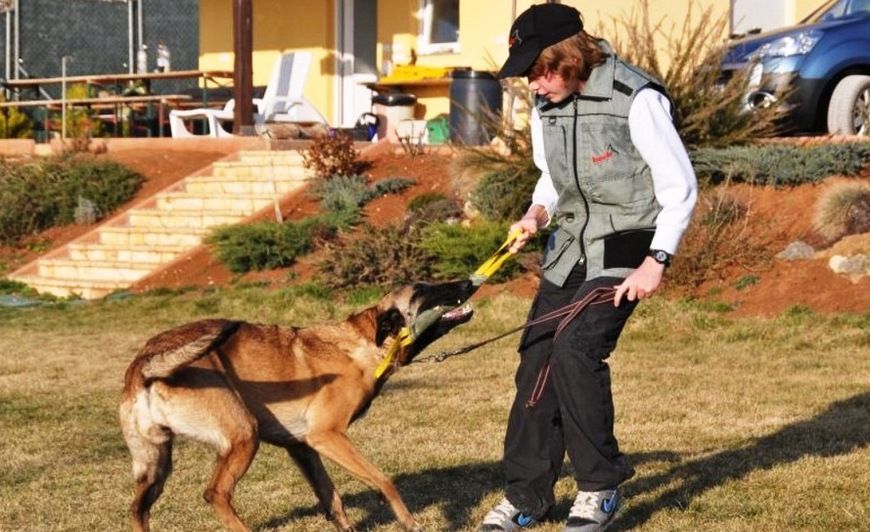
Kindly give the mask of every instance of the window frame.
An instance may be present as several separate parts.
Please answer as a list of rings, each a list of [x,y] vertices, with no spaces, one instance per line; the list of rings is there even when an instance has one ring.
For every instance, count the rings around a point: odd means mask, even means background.
[[[434,3],[437,0],[420,0],[419,9],[419,29],[417,41],[417,51],[418,55],[428,55],[458,53],[460,52],[460,33],[458,11],[457,14],[457,40],[453,42],[434,43],[430,41],[433,27]],[[457,0],[457,7],[460,1]]]

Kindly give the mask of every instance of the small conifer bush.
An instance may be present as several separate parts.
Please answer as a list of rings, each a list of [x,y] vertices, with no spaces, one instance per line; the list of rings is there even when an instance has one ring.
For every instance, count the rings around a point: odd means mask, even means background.
[[[722,149],[707,148],[695,150],[691,155],[693,165],[700,181],[718,183],[726,181],[775,186],[814,183],[834,174],[850,176],[858,174],[870,161],[870,144],[859,142],[854,143],[826,144],[803,147],[783,145],[771,145],[741,146]]]
[[[52,227],[74,223],[77,212],[85,201],[92,206],[93,219],[98,220],[113,212],[118,206],[132,198],[143,182],[142,176],[114,162],[97,160],[92,158],[63,156],[24,164],[0,161],[0,239],[0,243],[14,244],[26,235]]]
[[[508,231],[508,224],[481,220],[467,227],[461,224],[434,223],[424,228],[418,246],[432,261],[432,272],[437,279],[450,280],[466,278],[471,274],[503,244]],[[518,261],[508,259],[491,279],[496,282],[507,280],[521,271]]]
[[[315,238],[328,239],[337,233],[341,221],[328,217],[314,217],[303,220],[282,223],[265,222],[227,226],[216,229],[205,241],[213,246],[218,259],[233,273],[243,273],[255,270],[273,269],[292,265],[298,257],[311,251],[315,243]]]

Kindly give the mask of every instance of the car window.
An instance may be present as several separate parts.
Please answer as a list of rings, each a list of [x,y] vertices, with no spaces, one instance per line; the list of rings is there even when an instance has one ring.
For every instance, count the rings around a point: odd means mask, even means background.
[[[870,13],[870,0],[852,0],[849,10],[851,14],[864,13]]]
[[[870,13],[870,0],[831,0],[823,5],[804,20],[803,23],[816,23],[834,20],[862,13]]]

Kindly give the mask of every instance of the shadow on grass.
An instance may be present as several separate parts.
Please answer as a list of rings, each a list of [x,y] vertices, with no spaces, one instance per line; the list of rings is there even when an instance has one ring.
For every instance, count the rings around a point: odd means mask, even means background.
[[[668,490],[651,501],[629,506],[614,523],[614,528],[624,530],[638,527],[647,521],[658,511],[670,508],[683,509],[689,506],[693,500],[708,490],[745,476],[756,471],[768,470],[778,466],[794,462],[805,457],[829,457],[846,454],[870,444],[870,393],[864,393],[831,404],[825,411],[812,418],[789,425],[778,431],[755,440],[743,448],[723,451],[707,457],[680,464],[658,475],[638,479],[625,485],[625,492],[629,500],[632,495],[654,490],[679,479],[679,486]]]
[[[394,484],[412,513],[416,514],[433,505],[440,507],[445,520],[443,530],[460,530],[468,524],[471,513],[486,495],[503,487],[503,474],[500,461],[424,470],[416,473],[396,475],[393,479]],[[373,489],[341,497],[346,507],[364,508],[366,516],[362,521],[353,523],[357,530],[369,530],[375,527],[395,522],[395,517],[388,506]],[[271,520],[256,529],[267,529],[285,526],[297,519],[321,513],[317,506],[295,509],[285,516]]]
[[[676,464],[661,474],[640,478],[623,486],[627,497],[650,491],[679,480],[680,485],[663,493],[651,501],[631,505],[619,515],[612,528],[618,530],[626,530],[641,526],[658,511],[670,508],[683,509],[706,491],[759,470],[766,470],[810,456],[827,457],[846,454],[870,443],[870,392],[831,404],[827,410],[810,419],[790,425],[772,434],[755,440],[746,447],[724,451],[682,464],[677,453],[662,451],[635,454],[630,457],[634,465],[652,461],[668,462]],[[471,513],[487,495],[503,490],[503,472],[500,462],[495,461],[442,468],[436,468],[396,476],[393,481],[412,513],[419,513],[434,505],[440,507],[445,519],[442,530],[462,530],[475,524],[470,522]],[[365,509],[366,518],[354,525],[361,530],[367,530],[396,521],[388,505],[382,503],[378,494],[370,490],[342,497],[346,506]],[[315,505],[291,510],[287,515],[275,518],[257,527],[258,530],[283,527],[298,519],[322,513]],[[571,501],[560,501],[550,513],[549,519],[561,520],[566,517]],[[561,476],[570,475],[570,465],[566,465]]]
[[[418,513],[431,506],[439,506],[445,520],[440,530],[460,530],[476,524],[470,521],[472,512],[486,496],[494,492],[501,492],[504,487],[504,477],[501,462],[489,462],[426,470],[415,473],[398,475],[393,480],[403,499],[413,513]],[[364,508],[366,515],[365,519],[353,525],[360,530],[368,530],[378,526],[394,522],[395,518],[387,504],[383,503],[379,495],[370,489],[356,494],[341,497],[347,507]],[[266,529],[285,526],[297,519],[322,513],[316,505],[292,510],[288,515],[274,519],[257,529]],[[632,455],[632,462],[636,464],[652,461],[678,461],[678,455],[668,452],[654,452]],[[566,463],[561,476],[570,475],[570,464]]]

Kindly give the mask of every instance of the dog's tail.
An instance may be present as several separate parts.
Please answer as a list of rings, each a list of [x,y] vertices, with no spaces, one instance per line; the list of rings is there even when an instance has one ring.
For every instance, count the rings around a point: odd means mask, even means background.
[[[212,347],[221,342],[238,329],[242,322],[222,320],[205,320],[185,325],[162,333],[149,340],[140,352],[138,357],[141,362],[139,366],[139,372],[144,381],[168,377],[180,368],[189,364],[208,353]]]

